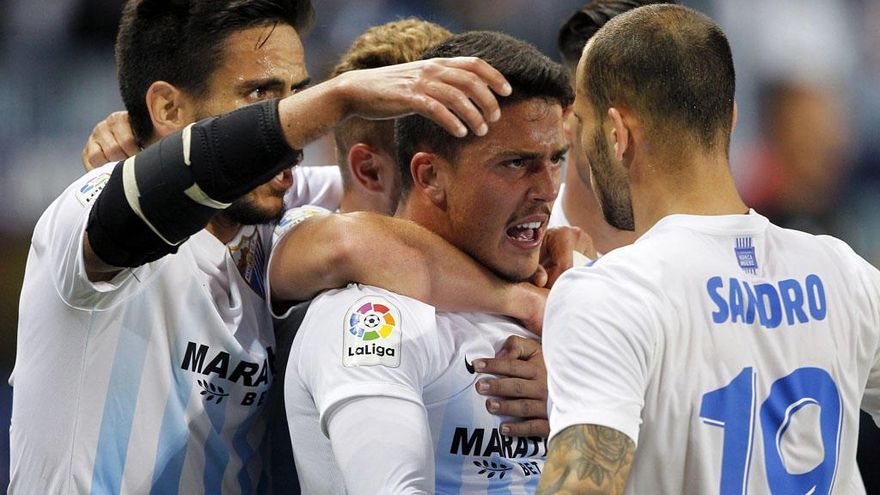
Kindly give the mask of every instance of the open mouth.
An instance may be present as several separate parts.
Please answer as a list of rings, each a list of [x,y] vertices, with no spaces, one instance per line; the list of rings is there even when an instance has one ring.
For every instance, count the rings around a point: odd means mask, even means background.
[[[515,245],[521,248],[530,249],[539,246],[542,240],[546,224],[546,216],[540,214],[540,216],[524,219],[506,229],[506,237]]]

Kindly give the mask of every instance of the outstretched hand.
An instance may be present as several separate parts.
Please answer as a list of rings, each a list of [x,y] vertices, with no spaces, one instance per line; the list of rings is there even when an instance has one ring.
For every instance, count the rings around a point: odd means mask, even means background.
[[[510,336],[494,358],[476,359],[472,363],[477,372],[495,375],[499,378],[480,378],[475,384],[478,394],[491,397],[486,400],[487,409],[491,414],[520,418],[520,421],[502,423],[501,432],[507,436],[536,436],[545,437],[549,435],[549,427],[547,407],[547,378],[541,345],[538,341],[517,336]]]

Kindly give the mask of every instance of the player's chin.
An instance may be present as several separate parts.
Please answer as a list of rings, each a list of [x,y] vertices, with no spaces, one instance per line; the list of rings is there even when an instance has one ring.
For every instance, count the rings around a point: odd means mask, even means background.
[[[539,256],[537,252],[532,256],[527,256],[520,254],[519,256],[507,257],[496,262],[492,268],[498,274],[505,279],[512,282],[522,282],[530,280],[537,270]]]

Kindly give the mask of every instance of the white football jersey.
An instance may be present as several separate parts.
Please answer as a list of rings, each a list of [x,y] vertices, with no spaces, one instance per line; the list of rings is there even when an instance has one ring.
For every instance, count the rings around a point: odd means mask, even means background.
[[[397,486],[382,483],[405,461],[394,445],[410,443],[402,429],[359,441],[384,445],[381,459],[364,459],[355,452],[334,452],[326,433],[347,402],[366,396],[390,398],[382,416],[393,418],[392,424],[411,424],[418,419],[399,414],[394,407],[401,400],[419,404],[426,414],[431,437],[423,457],[433,461],[434,479],[427,490],[440,494],[463,493],[534,493],[546,454],[546,439],[538,437],[510,437],[500,434],[501,417],[490,415],[485,406],[486,398],[476,393],[473,385],[480,376],[470,364],[477,358],[493,357],[510,335],[535,338],[512,320],[483,314],[435,313],[432,306],[370,286],[351,285],[345,289],[326,292],[313,301],[296,336],[287,366],[284,390],[292,442],[303,493],[364,493],[364,486],[383,486],[387,493],[399,493]],[[361,466],[371,467],[357,481],[360,486],[342,486],[339,459],[353,458]],[[361,415],[352,429],[362,432],[373,416]]]
[[[204,229],[182,244],[177,253],[137,268],[123,271],[109,282],[90,283],[85,272],[82,253],[83,233],[91,208],[115,166],[111,164],[91,172],[71,185],[44,213],[34,231],[21,297],[16,364],[11,380],[14,397],[11,432],[11,492],[20,493],[253,493],[261,476],[259,450],[265,426],[260,414],[272,377],[274,335],[266,298],[265,268],[272,241],[272,225],[247,226],[226,246]]]
[[[633,245],[614,250],[590,266],[569,271],[559,279],[549,295],[544,328],[544,347],[550,396],[551,438],[570,425],[597,424],[621,431],[638,444],[626,494],[864,493],[855,458],[860,406],[880,420],[880,273],[839,240],[780,228],[752,211],[749,215],[711,216],[672,215],[661,220]]]

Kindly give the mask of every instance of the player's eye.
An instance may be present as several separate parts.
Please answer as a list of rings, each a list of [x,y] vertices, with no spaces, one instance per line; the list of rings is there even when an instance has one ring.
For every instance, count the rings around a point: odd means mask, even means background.
[[[265,99],[269,96],[269,92],[266,88],[262,87],[254,88],[249,94],[248,92],[247,98],[252,101],[257,101]]]

